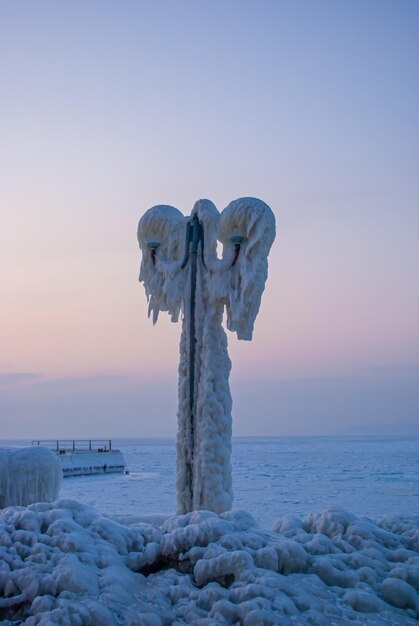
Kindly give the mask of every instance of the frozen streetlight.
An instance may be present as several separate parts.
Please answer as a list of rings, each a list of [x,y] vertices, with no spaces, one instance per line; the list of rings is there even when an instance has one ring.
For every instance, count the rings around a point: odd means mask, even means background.
[[[208,509],[219,513],[231,508],[233,498],[231,468],[232,401],[228,382],[231,365],[227,350],[227,338],[221,323],[225,308],[227,313],[227,328],[236,333],[239,339],[250,340],[266,280],[268,267],[267,258],[275,236],[275,219],[272,211],[263,201],[253,198],[241,198],[230,203],[221,214],[210,200],[198,200],[189,218],[173,207],[160,204],[148,210],[139,221],[138,240],[143,255],[139,279],[144,285],[149,305],[149,314],[156,323],[160,311],[167,311],[175,323],[182,315],[178,394],[177,475],[176,486],[178,514],[198,509]],[[222,259],[217,258],[217,241],[223,244]]]

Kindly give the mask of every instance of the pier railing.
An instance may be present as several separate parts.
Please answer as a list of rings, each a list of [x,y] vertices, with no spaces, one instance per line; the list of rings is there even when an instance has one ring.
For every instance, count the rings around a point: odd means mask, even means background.
[[[108,452],[112,450],[112,440],[106,439],[80,439],[76,440],[32,440],[32,446],[41,446],[57,452],[61,454],[84,451],[85,452]]]

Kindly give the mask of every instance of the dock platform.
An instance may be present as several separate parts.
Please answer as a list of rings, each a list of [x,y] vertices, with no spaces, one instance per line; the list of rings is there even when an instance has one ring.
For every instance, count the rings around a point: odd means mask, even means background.
[[[33,440],[31,445],[48,448],[56,453],[60,460],[62,465],[63,477],[94,474],[120,473],[124,473],[126,467],[124,458],[120,450],[113,449],[112,444],[112,440],[106,439],[76,439],[72,440]]]

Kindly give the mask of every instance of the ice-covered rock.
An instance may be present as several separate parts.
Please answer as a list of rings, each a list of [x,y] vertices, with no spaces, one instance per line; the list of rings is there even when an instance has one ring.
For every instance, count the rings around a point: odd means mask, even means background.
[[[300,521],[276,523],[276,532],[261,529],[247,513],[231,512],[219,515],[205,511],[170,517],[160,526],[137,522],[134,527],[123,526],[80,504],[64,500],[49,504],[36,504],[24,509],[9,507],[0,513],[0,622],[5,625],[49,626],[53,624],[69,626],[143,626],[191,624],[195,626],[270,625],[294,625],[341,626],[352,623],[376,625],[409,626],[417,625],[417,592],[414,587],[419,557],[413,538],[419,522],[417,517],[405,518],[401,526],[396,519],[390,531],[388,519],[384,525],[339,511],[328,511],[309,515]],[[323,549],[312,550],[313,541]]]
[[[58,499],[62,476],[61,463],[55,453],[45,448],[35,446],[28,448],[6,448],[0,449],[0,509],[9,506],[25,506],[38,502],[49,502]]]

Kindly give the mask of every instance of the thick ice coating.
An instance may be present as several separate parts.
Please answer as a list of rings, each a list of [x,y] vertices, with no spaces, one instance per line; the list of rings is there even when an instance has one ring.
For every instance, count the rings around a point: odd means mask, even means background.
[[[238,237],[242,240],[240,251],[235,264],[228,276],[227,325],[228,329],[237,333],[238,338],[248,340],[252,338],[254,323],[260,307],[261,297],[264,290],[268,272],[268,255],[275,237],[275,217],[269,206],[257,198],[240,198],[227,206],[221,214],[220,221],[220,240],[223,244],[223,258],[229,259],[233,258],[235,242]]]
[[[219,513],[230,509],[233,501],[231,470],[232,403],[228,381],[231,365],[227,350],[227,338],[222,326],[224,307],[227,307],[227,327],[236,332],[239,339],[251,339],[267,276],[267,259],[275,234],[275,218],[270,208],[260,200],[252,198],[242,198],[230,203],[221,215],[210,200],[199,200],[191,213],[199,218],[199,244],[192,265],[193,243],[186,238],[191,233],[189,220],[173,207],[160,205],[148,210],[139,222],[138,238],[142,254],[140,280],[144,285],[154,323],[160,311],[167,311],[175,322],[182,310],[182,332],[180,344],[178,429],[177,440],[177,500],[179,513],[200,509],[207,509]],[[217,239],[223,242],[223,259],[217,257]]]
[[[189,624],[196,626],[243,626],[290,625],[342,626],[353,624],[376,626],[417,626],[419,577],[419,517],[381,519],[377,522],[338,510],[311,513],[302,519],[284,518],[275,523],[275,533],[259,528],[251,516],[244,512],[230,512],[219,515],[204,510],[177,517],[170,517],[160,526],[141,524],[130,527],[121,525],[76,502],[65,500],[49,504],[36,504],[26,508],[9,508],[0,512],[0,620],[3,625],[42,626],[178,626]]]
[[[0,508],[11,506],[25,506],[38,502],[49,502],[58,499],[62,476],[61,464],[55,453],[45,448],[35,446],[28,448],[6,448],[0,449]]]
[[[178,321],[182,303],[184,275],[180,273],[180,257],[184,249],[184,234],[185,218],[179,210],[174,207],[166,205],[158,205],[149,209],[143,216],[138,225],[137,236],[142,254],[142,258],[139,279],[144,285],[149,305],[149,316],[152,312],[153,323],[157,322],[159,311],[167,311],[173,322]],[[154,261],[158,257],[158,264]]]

